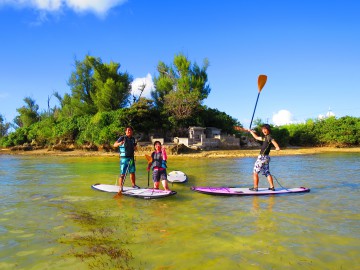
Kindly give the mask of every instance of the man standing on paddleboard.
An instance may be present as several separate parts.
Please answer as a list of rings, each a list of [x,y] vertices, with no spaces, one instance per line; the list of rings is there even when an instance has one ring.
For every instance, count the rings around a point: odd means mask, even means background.
[[[270,158],[269,154],[270,152],[271,144],[275,145],[275,150],[280,150],[278,143],[272,138],[271,133],[270,125],[264,124],[261,128],[262,132],[264,136],[258,136],[254,131],[249,129],[244,129],[249,132],[255,139],[263,142],[260,153],[255,163],[253,171],[253,188],[249,188],[249,190],[258,191],[259,175],[260,171],[266,177],[270,185],[269,190],[275,191],[273,180],[272,176],[269,169]]]
[[[121,193],[125,178],[128,172],[130,176],[131,183],[133,188],[140,188],[135,183],[135,173],[136,169],[135,166],[134,153],[136,149],[137,144],[133,135],[133,128],[129,126],[125,130],[125,135],[118,138],[118,140],[114,143],[113,147],[119,147],[120,155],[120,172],[119,183],[120,189],[119,193]]]

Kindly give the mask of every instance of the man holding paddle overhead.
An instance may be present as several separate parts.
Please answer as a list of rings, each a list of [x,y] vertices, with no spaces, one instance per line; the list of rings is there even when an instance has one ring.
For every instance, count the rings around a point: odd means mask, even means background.
[[[269,156],[271,145],[272,144],[275,146],[276,150],[280,150],[278,143],[272,138],[271,133],[270,125],[264,124],[261,128],[262,132],[264,136],[258,136],[251,128],[252,122],[255,114],[256,108],[260,94],[263,88],[267,81],[267,76],[262,74],[258,76],[258,93],[255,105],[250,124],[249,129],[246,129],[239,126],[233,127],[239,131],[245,131],[250,132],[255,139],[263,142],[260,153],[255,163],[253,173],[253,188],[250,188],[251,191],[258,191],[259,175],[258,177],[259,172],[266,176],[270,186],[268,189],[275,192],[272,175],[271,175],[269,170],[270,156]]]
[[[273,180],[272,176],[269,169],[270,158],[269,154],[270,152],[271,144],[274,144],[276,151],[280,150],[278,143],[272,138],[271,133],[270,125],[264,124],[261,128],[262,132],[264,136],[258,136],[253,130],[249,129],[243,129],[246,131],[250,132],[255,139],[263,142],[260,153],[255,163],[253,171],[253,188],[249,189],[253,191],[258,191],[259,176],[259,172],[262,172],[263,175],[266,176],[270,186],[268,189],[274,191],[275,191]]]
[[[118,140],[114,143],[113,147],[119,147],[121,161],[120,159],[120,172],[119,183],[120,189],[118,195],[120,195],[122,191],[124,183],[125,178],[128,172],[130,176],[131,183],[133,188],[140,188],[135,183],[135,173],[136,167],[135,169],[134,151],[135,153],[137,142],[136,144],[135,139],[133,136],[133,131],[132,127],[128,126],[125,130],[125,135],[118,138]]]

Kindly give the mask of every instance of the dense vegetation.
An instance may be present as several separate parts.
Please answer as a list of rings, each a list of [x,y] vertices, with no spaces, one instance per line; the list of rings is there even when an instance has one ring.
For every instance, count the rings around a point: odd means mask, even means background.
[[[98,58],[87,55],[83,61],[75,61],[75,69],[72,73],[68,83],[72,94],[62,96],[56,92],[49,96],[48,101],[52,97],[57,98],[59,105],[48,109],[39,113],[39,107],[34,100],[28,97],[24,99],[25,105],[17,110],[19,114],[12,124],[6,123],[0,114],[0,145],[7,147],[26,144],[41,146],[48,146],[57,144],[64,141],[71,142],[78,146],[85,145],[93,145],[102,146],[111,145],[124,130],[127,125],[131,125],[140,139],[147,140],[151,135],[169,138],[173,136],[187,136],[187,130],[189,126],[215,126],[225,131],[232,131],[232,126],[239,125],[238,121],[222,112],[202,105],[202,101],[207,98],[211,90],[208,84],[207,72],[208,64],[206,59],[202,67],[191,63],[184,55],[180,54],[175,56],[171,66],[159,61],[157,69],[158,76],[154,78],[155,89],[151,93],[152,99],[141,97],[146,85],[142,85],[139,89],[139,95],[131,94],[132,77],[127,73],[119,72],[120,64],[112,62],[108,64],[104,63]],[[8,133],[10,126],[14,128],[14,132]]]
[[[309,120],[305,123],[297,124],[291,124],[279,127],[275,127],[273,130],[274,135],[281,145],[304,146],[329,146],[342,147],[359,146],[360,142],[360,118],[354,117],[347,116],[339,118],[334,117],[324,118],[326,119]]]
[[[70,142],[79,147],[85,145],[91,145],[103,147],[109,146],[124,130],[127,125],[132,125],[140,140],[148,140],[151,135],[169,138],[176,136],[187,136],[188,126],[216,127],[229,134],[242,135],[233,130],[233,125],[241,125],[238,121],[225,113],[205,106],[201,103],[211,92],[207,76],[208,61],[206,59],[201,67],[196,64],[192,64],[184,55],[180,54],[175,56],[171,66],[159,61],[157,68],[157,74],[154,78],[154,88],[149,99],[141,96],[146,85],[142,85],[139,89],[139,95],[131,94],[132,76],[125,72],[119,72],[120,64],[112,62],[108,64],[104,63],[100,59],[87,55],[83,61],[75,61],[75,69],[71,74],[68,84],[72,93],[62,96],[56,92],[47,97],[49,102],[51,97],[57,98],[59,105],[40,112],[35,100],[28,97],[24,98],[24,106],[17,109],[18,115],[12,123],[7,123],[0,113],[0,145],[7,147],[29,144],[41,147],[55,145],[61,142]],[[309,120],[305,123],[288,125],[279,127],[273,127],[274,136],[282,146],[292,145],[297,146],[358,146],[360,134],[360,118],[347,116],[340,118],[332,117],[320,120]],[[262,120],[257,120],[258,127]],[[11,127],[14,131],[8,132]]]

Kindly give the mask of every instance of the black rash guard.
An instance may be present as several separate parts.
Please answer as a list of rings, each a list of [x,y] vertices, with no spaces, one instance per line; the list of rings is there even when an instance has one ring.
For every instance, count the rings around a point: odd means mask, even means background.
[[[261,148],[260,155],[269,155],[271,148],[271,144],[272,144],[271,142],[273,139],[270,134],[263,137],[262,138],[263,143]]]

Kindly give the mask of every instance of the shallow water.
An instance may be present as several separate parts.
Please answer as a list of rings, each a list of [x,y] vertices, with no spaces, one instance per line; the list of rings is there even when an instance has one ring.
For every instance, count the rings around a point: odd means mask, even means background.
[[[117,200],[110,194],[92,190],[89,185],[96,183],[115,184],[118,172],[118,157],[27,157],[1,155],[0,163],[0,269],[208,269],[360,269],[360,203],[359,199],[360,177],[360,154],[342,154],[341,153],[299,156],[281,156],[272,158],[271,169],[279,183],[275,182],[275,186],[293,187],[304,186],[312,188],[310,193],[291,195],[252,197],[218,197],[192,192],[189,187],[197,185],[252,187],[251,172],[255,158],[226,158],[218,159],[196,158],[169,158],[168,170],[183,170],[189,177],[188,183],[169,185],[179,193],[171,197],[155,200],[144,200],[124,196]],[[139,157],[137,161],[137,185],[147,186],[146,160]],[[267,187],[267,180],[260,176],[260,186]]]

